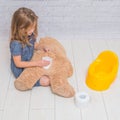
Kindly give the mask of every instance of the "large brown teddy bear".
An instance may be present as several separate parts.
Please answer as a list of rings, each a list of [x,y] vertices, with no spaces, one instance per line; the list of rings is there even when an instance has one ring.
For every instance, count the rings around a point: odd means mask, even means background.
[[[35,67],[25,68],[25,69],[20,76],[16,79],[14,83],[16,88],[16,89],[21,90],[27,90],[32,89],[32,88],[37,81],[38,80],[44,75],[48,76],[50,79],[50,81],[52,92],[58,95],[65,97],[70,97],[74,96],[75,93],[73,88],[69,83],[67,79],[68,77],[72,76],[73,72],[73,69],[71,64],[66,55],[65,49],[64,48],[58,41],[54,39],[49,37],[44,37],[46,38],[41,38],[40,42],[39,43],[40,50],[35,51],[33,57],[32,56],[32,61],[36,60],[40,60],[41,59],[45,56],[50,56],[48,57],[52,58],[52,63],[49,69],[45,69],[41,67]],[[51,50],[45,53],[44,48],[48,48]]]

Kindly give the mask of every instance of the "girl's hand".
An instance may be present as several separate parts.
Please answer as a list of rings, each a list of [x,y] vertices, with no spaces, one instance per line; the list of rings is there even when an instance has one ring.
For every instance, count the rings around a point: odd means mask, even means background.
[[[42,67],[46,66],[50,64],[50,62],[45,60],[39,60],[41,61],[37,61],[37,66]]]

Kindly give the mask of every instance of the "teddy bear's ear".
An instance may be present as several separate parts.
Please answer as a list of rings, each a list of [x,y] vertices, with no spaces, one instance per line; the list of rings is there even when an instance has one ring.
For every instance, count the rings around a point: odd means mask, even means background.
[[[49,37],[44,37],[40,38],[39,44],[41,42],[42,43],[44,41],[49,40]],[[46,43],[46,42],[45,41],[45,43]]]
[[[39,45],[43,45],[45,40],[44,38],[40,38],[39,43]]]
[[[48,41],[52,40],[48,37],[42,37],[44,38],[40,38],[39,44],[44,44],[44,45],[49,44],[52,43],[47,41],[50,40]]]
[[[41,40],[42,42],[44,38],[40,38],[39,43]]]

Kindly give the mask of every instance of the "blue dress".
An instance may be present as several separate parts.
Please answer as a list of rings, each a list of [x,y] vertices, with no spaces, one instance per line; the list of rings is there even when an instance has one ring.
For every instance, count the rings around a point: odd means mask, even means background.
[[[23,47],[22,45],[19,41],[15,40],[13,40],[10,44],[11,59],[11,70],[14,75],[16,78],[20,76],[19,75],[23,72],[24,68],[20,68],[16,67],[15,62],[14,64],[13,56],[16,56],[21,55],[21,60],[24,61],[30,61],[33,55],[34,50],[34,46],[36,39],[34,38],[34,34],[30,35],[32,36],[27,36],[29,37],[29,41],[31,45],[32,46],[27,45]],[[39,86],[39,81],[37,81],[37,84],[36,82],[35,86]]]

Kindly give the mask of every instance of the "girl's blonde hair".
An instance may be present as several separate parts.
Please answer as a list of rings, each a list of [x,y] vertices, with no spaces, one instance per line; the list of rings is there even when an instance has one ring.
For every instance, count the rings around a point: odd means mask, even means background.
[[[20,42],[24,45],[27,44],[29,45],[29,41],[27,33],[27,29],[31,26],[35,25],[34,35],[35,37],[36,38],[38,34],[37,25],[37,20],[38,18],[36,14],[30,9],[22,7],[23,8],[20,8],[16,11],[15,12],[13,15],[11,25],[11,36],[10,41],[16,40]]]

